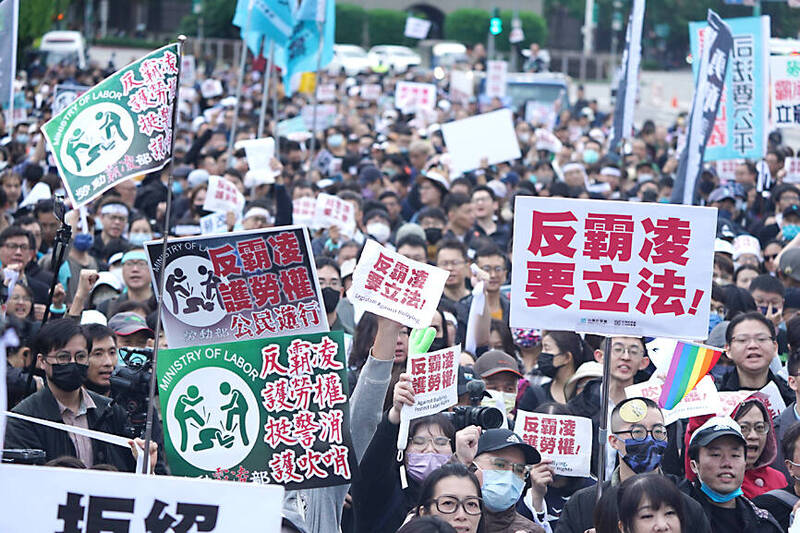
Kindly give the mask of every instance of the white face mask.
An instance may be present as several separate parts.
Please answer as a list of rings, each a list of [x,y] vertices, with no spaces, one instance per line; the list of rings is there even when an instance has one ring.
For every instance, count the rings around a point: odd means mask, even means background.
[[[389,226],[384,223],[380,222],[374,222],[376,223],[371,223],[366,226],[367,233],[372,236],[380,242],[383,243],[387,242],[391,234],[391,230]]]

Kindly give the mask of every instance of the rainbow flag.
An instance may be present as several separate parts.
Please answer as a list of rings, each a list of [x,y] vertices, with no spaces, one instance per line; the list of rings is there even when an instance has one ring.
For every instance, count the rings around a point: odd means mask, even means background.
[[[673,409],[697,384],[710,370],[720,358],[722,351],[713,347],[677,341],[671,360],[668,373],[658,402],[661,408],[668,409]]]

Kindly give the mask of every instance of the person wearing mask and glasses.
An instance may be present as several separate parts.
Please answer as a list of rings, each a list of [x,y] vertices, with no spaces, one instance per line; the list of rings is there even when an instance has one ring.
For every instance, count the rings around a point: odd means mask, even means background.
[[[56,319],[48,322],[41,328],[33,342],[33,350],[37,358],[37,365],[45,371],[47,386],[27,398],[14,408],[15,413],[130,438],[134,436],[125,433],[126,415],[124,409],[107,398],[86,389],[84,385],[88,373],[90,353],[92,347],[80,325],[69,319]],[[9,448],[44,450],[47,461],[63,456],[76,457],[89,467],[94,464],[111,464],[121,471],[131,472],[135,470],[136,462],[130,450],[91,439],[84,436],[9,417],[7,426],[4,445]],[[158,446],[152,442],[151,457]]]

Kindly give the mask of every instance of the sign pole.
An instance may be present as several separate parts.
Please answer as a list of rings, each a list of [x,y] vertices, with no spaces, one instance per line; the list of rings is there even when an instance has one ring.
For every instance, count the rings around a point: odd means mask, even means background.
[[[316,149],[317,123],[318,92],[321,79],[320,75],[322,55],[322,50],[324,43],[323,36],[324,20],[318,20],[317,24],[317,28],[319,35],[319,44],[317,52],[316,81],[314,89],[312,106],[313,112],[310,150],[308,156],[310,162]]]
[[[230,134],[228,146],[226,154],[227,156],[227,168],[233,168],[233,160],[232,156],[235,139],[240,106],[246,59],[248,49],[246,39],[250,32],[252,19],[252,13],[254,5],[254,0],[249,0],[246,27],[244,35],[242,39],[242,51],[241,49],[236,98],[234,108],[234,116]]]
[[[603,373],[601,404],[602,415],[598,429],[598,451],[597,494],[597,501],[602,496],[603,488],[603,484],[605,480],[606,460],[607,456],[606,452],[608,444],[608,427],[610,375],[611,343],[611,337],[607,336],[604,342]]]
[[[262,93],[262,97],[259,122],[257,138],[262,138],[263,134],[265,118],[268,100],[269,89],[272,78],[272,67],[274,59],[274,41],[270,40],[269,53],[267,60],[264,81],[264,85]],[[264,38],[264,42],[266,42],[266,35]]]
[[[156,369],[158,356],[163,298],[166,278],[163,267],[166,261],[172,202],[172,191],[174,163],[174,144],[177,131],[178,107],[177,102],[178,96],[176,92],[172,113],[172,137],[170,147],[171,154],[168,173],[167,196],[167,201],[164,225],[161,262],[162,266],[161,277],[159,281],[159,290],[156,296],[157,304],[157,314],[154,334],[155,338],[153,351],[152,368],[149,385],[147,415],[146,419],[143,457],[141,474],[149,474],[149,450],[152,437],[152,429],[155,406],[154,402],[156,378]],[[181,77],[183,52],[186,39],[185,35],[178,35],[178,71],[176,83],[176,87],[180,87]]]

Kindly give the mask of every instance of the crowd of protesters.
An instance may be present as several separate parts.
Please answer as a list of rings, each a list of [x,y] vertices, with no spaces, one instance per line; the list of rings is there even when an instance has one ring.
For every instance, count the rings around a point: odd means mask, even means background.
[[[772,133],[765,160],[772,178],[771,190],[756,192],[756,161],[743,161],[727,182],[709,165],[698,182],[702,203],[718,209],[710,322],[706,343],[726,350],[711,373],[719,391],[755,391],[725,416],[684,419],[666,425],[662,411],[652,400],[625,397],[625,387],[648,380],[654,370],[643,337],[612,337],[610,344],[609,441],[602,447],[596,431],[602,421],[602,338],[567,331],[509,328],[509,296],[514,200],[520,196],[608,199],[636,202],[668,202],[676,178],[678,147],[686,132],[684,116],[671,125],[645,121],[618,153],[607,151],[612,119],[580,92],[551,125],[525,123],[523,109],[512,109],[522,158],[452,175],[440,124],[504,106],[504,102],[450,99],[448,83],[425,71],[326,77],[338,87],[336,122],[318,133],[315,145],[332,156],[323,163],[309,151],[311,134],[301,132],[279,137],[273,179],[249,167],[243,150],[227,151],[235,119],[237,141],[256,137],[264,75],[248,69],[235,118],[236,70],[200,63],[195,88],[180,103],[172,167],[115,185],[83,211],[68,211],[63,223],[72,227],[72,238],[62,265],[53,273],[52,254],[62,222],[53,212],[63,189],[38,128],[49,119],[57,83],[95,84],[109,73],[97,67],[82,73],[71,66],[29,67],[15,81],[25,95],[27,118],[9,127],[0,122],[0,264],[19,278],[5,289],[6,312],[9,408],[19,413],[136,439],[141,438],[110,382],[113,375],[155,344],[156,303],[143,243],[165,232],[166,204],[171,194],[171,234],[198,235],[209,176],[220,175],[237,186],[247,200],[241,219],[227,217],[229,231],[293,224],[292,201],[326,192],[353,204],[357,229],[347,238],[337,227],[309,231],[329,324],[353,336],[349,357],[351,428],[361,471],[350,487],[297,491],[283,506],[286,531],[331,532],[582,532],[711,531],[716,533],[786,531],[800,502],[800,384],[800,188],[789,181],[783,162],[795,152]],[[441,413],[412,422],[403,461],[397,462],[397,437],[402,406],[413,402],[413,389],[404,371],[411,333],[405,326],[367,313],[357,321],[345,293],[365,240],[373,239],[409,258],[433,264],[450,272],[433,323],[437,336],[422,351],[472,343],[476,349],[463,352],[458,386],[461,404],[469,404],[468,383],[481,380],[487,393],[483,405],[502,403],[509,419],[519,410],[591,418],[595,433],[589,478],[556,476],[552,462],[507,428],[457,427]],[[10,418],[4,448],[42,449],[49,465],[134,471],[136,454],[71,433]],[[392,92],[398,79],[437,84],[438,105],[433,112],[405,114],[393,107]],[[277,117],[268,107],[265,132],[277,132],[279,121],[298,116],[310,98],[300,92],[288,97],[278,85]],[[470,340],[467,325],[476,280],[483,279],[487,320]],[[787,407],[773,419],[759,390],[774,382]],[[159,423],[150,452],[155,473],[168,475]],[[199,86],[205,77],[221,80],[225,94],[204,99]],[[360,98],[360,86],[379,83],[383,95],[376,100]],[[598,502],[598,455],[606,449],[601,498]]]

